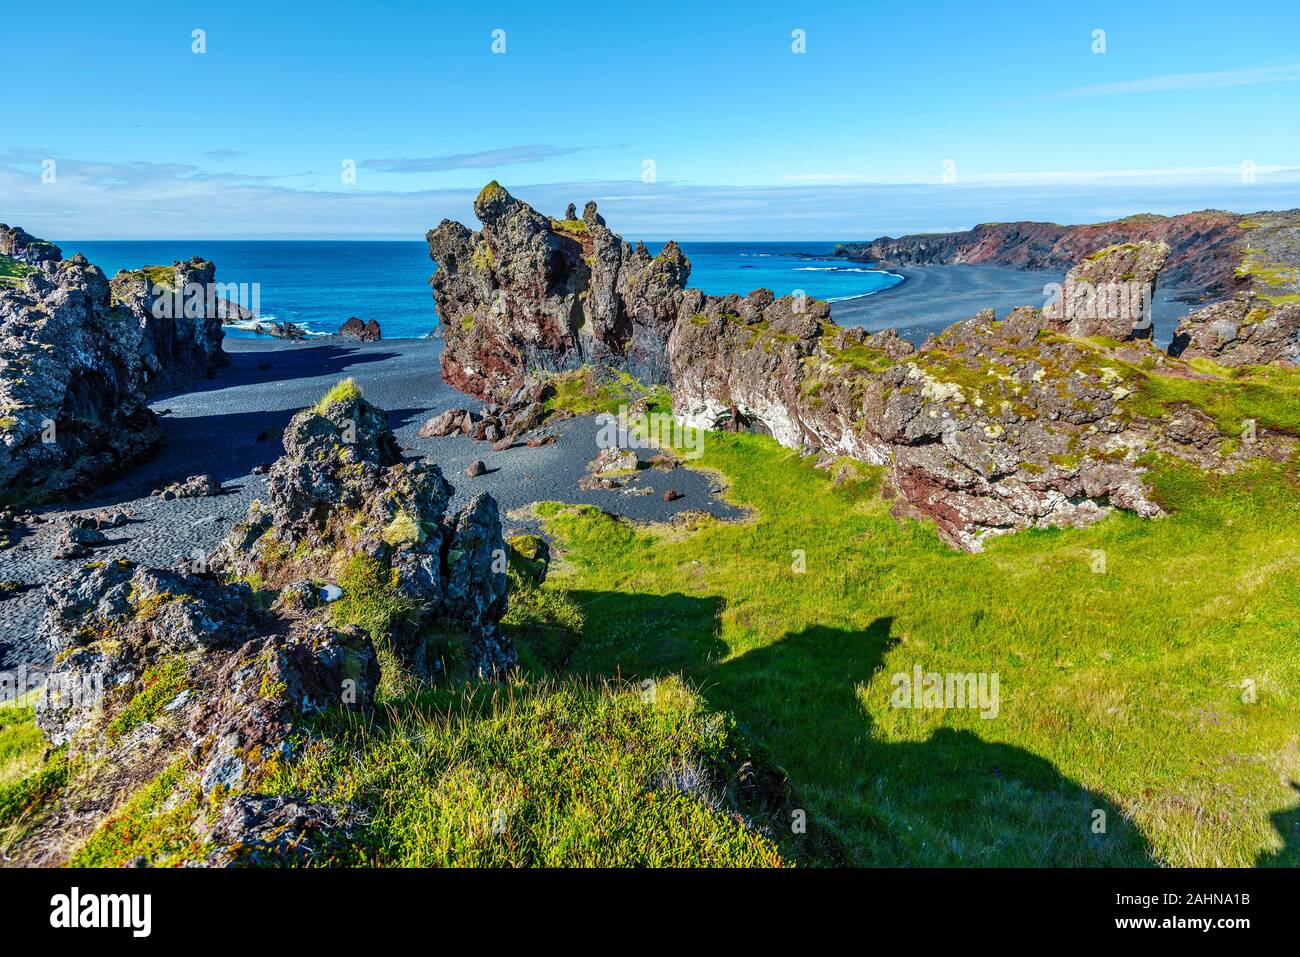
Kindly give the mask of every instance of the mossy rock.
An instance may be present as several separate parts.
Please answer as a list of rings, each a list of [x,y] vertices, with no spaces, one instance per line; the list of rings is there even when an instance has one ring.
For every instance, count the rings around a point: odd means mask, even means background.
[[[550,550],[546,541],[539,536],[530,534],[511,537],[507,542],[507,559],[508,567],[513,568],[535,585],[540,585],[545,579],[550,562]]]

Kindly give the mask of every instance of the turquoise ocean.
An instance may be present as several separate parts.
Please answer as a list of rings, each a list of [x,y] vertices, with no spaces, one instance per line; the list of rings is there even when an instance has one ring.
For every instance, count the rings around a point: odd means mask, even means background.
[[[417,338],[429,335],[439,322],[427,281],[435,268],[422,241],[245,241],[221,240],[94,241],[57,241],[67,257],[79,251],[111,276],[119,270],[200,256],[215,263],[217,282],[257,284],[260,317],[297,323],[316,335],[335,332],[349,316],[379,320],[385,338]],[[746,293],[756,288],[770,288],[778,296],[802,291],[810,297],[833,301],[868,295],[899,283],[900,277],[865,265],[832,258],[833,242],[751,243],[681,243],[692,264],[690,284],[710,294]],[[255,335],[241,330],[229,330],[230,336]],[[661,244],[646,243],[652,254]]]

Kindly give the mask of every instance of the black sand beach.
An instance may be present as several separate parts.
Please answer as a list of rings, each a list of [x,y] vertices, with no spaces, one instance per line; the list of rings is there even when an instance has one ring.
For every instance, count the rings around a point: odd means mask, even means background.
[[[61,516],[117,505],[132,509],[132,522],[111,532],[109,545],[95,549],[95,560],[123,558],[164,567],[210,553],[265,489],[265,477],[252,474],[255,465],[272,463],[283,451],[277,433],[297,411],[315,402],[337,380],[350,376],[361,384],[369,400],[390,412],[390,421],[406,452],[436,461],[454,487],[457,507],[482,490],[495,495],[505,517],[507,536],[535,528],[527,517],[509,514],[533,502],[551,500],[587,503],[638,521],[664,521],[682,512],[704,511],[730,518],[741,514],[720,499],[707,474],[687,469],[641,471],[633,487],[650,489],[649,493],[579,489],[577,483],[598,451],[594,418],[565,420],[550,429],[560,435],[556,443],[531,449],[521,444],[502,452],[463,436],[422,440],[416,432],[428,417],[456,405],[476,409],[481,404],[441,382],[438,361],[442,339],[393,340],[367,344],[307,343],[226,338],[225,347],[233,363],[195,391],[160,398],[150,404],[161,416],[164,443],[158,454],[72,507],[42,509],[46,522],[13,547],[0,551],[0,580],[15,580],[30,587],[0,605],[0,670],[49,661],[36,633],[43,613],[42,585],[66,574],[74,563],[50,558]],[[223,483],[221,496],[165,500],[149,495],[155,489],[204,471]],[[464,471],[477,458],[489,468],[484,476],[470,478]],[[669,504],[662,497],[671,488],[682,496]]]
[[[587,418],[558,423],[559,442],[533,449],[520,445],[501,453],[463,436],[421,440],[416,431],[429,416],[456,406],[478,409],[479,403],[447,386],[438,375],[442,339],[386,340],[371,344],[226,338],[225,347],[233,363],[193,391],[158,398],[150,405],[158,412],[165,442],[156,455],[73,507],[43,509],[47,521],[14,546],[0,551],[0,580],[20,581],[27,588],[0,604],[0,669],[48,662],[48,651],[36,636],[43,612],[42,585],[66,575],[71,563],[50,558],[62,515],[113,506],[127,506],[134,514],[129,524],[112,532],[109,545],[96,549],[95,559],[125,558],[164,567],[210,553],[265,487],[265,478],[253,474],[254,466],[271,464],[283,452],[277,434],[295,412],[315,402],[334,382],[351,375],[362,385],[368,399],[386,411],[405,450],[437,461],[456,490],[457,506],[479,491],[490,491],[501,505],[509,535],[534,528],[518,510],[536,501],[586,502],[637,521],[664,521],[682,512],[703,511],[731,518],[739,514],[720,499],[707,474],[685,469],[641,472],[636,486],[652,489],[648,494],[579,490],[577,483],[597,453],[595,420]],[[1018,305],[1042,304],[1044,284],[1061,280],[1059,276],[982,265],[897,269],[908,281],[884,293],[833,303],[832,314],[840,323],[878,329],[895,324],[913,342],[989,306],[1003,313]],[[150,491],[198,473],[210,473],[223,484],[221,496],[162,501]],[[1167,341],[1178,316],[1190,308],[1164,297],[1156,304],[1157,339]],[[477,458],[486,462],[488,474],[470,479],[464,469]],[[683,497],[665,504],[662,494],[672,488]]]
[[[1053,271],[1024,271],[997,266],[959,265],[915,267],[881,267],[906,279],[903,283],[871,295],[832,303],[832,316],[840,325],[865,327],[874,332],[895,326],[902,336],[918,344],[927,337],[986,308],[994,308],[1000,317],[1019,305],[1043,306],[1049,298],[1043,287],[1062,282],[1064,275]],[[1192,304],[1178,301],[1180,290],[1158,288],[1152,308],[1156,343],[1163,347],[1169,344],[1179,319],[1194,309]]]

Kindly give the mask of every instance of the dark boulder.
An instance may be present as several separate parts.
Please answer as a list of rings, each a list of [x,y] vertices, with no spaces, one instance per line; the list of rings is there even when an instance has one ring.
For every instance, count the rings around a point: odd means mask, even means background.
[[[351,317],[344,322],[339,331],[340,337],[356,341],[369,342],[379,341],[382,337],[380,325],[375,319],[364,321],[356,317]]]

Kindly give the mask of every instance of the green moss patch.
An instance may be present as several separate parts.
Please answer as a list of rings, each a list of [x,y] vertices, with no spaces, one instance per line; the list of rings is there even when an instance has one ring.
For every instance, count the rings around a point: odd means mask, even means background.
[[[554,375],[547,379],[548,395],[543,404],[547,414],[564,413],[575,415],[616,414],[620,408],[644,399],[651,411],[671,411],[671,395],[664,386],[647,387],[625,372],[585,367],[581,369]]]
[[[171,658],[147,667],[140,680],[142,688],[120,712],[109,723],[107,730],[110,739],[118,739],[138,727],[155,719],[162,714],[166,705],[177,697],[188,685],[188,669],[183,658]]]
[[[509,688],[483,686],[428,693],[394,708],[369,727],[337,722],[324,732],[298,765],[285,769],[271,786],[326,801],[361,805],[369,823],[352,848],[336,849],[332,863],[367,863],[409,867],[448,866],[778,866],[784,858],[773,840],[745,822],[743,811],[754,821],[758,811],[745,801],[743,782],[756,776],[732,721],[711,711],[677,679],[665,678],[645,686],[575,680],[513,683]]]
[[[25,283],[27,277],[37,272],[36,268],[6,255],[0,254],[0,287],[21,288]]]
[[[359,402],[363,397],[362,389],[352,377],[340,381],[330,388],[318,402],[315,407],[316,414],[325,415],[332,406]]]

